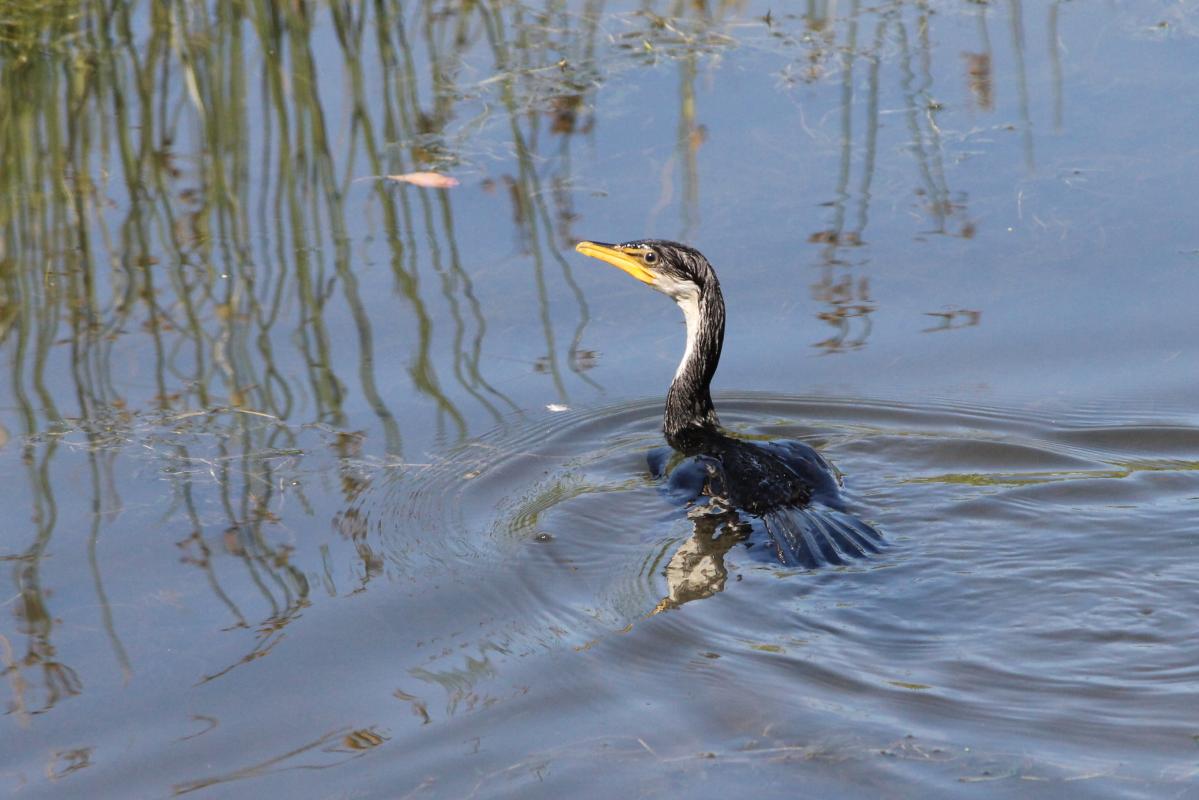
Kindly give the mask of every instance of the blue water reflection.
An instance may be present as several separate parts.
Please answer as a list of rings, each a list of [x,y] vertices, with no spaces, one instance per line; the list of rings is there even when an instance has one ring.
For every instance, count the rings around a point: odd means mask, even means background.
[[[0,787],[25,795],[600,796],[746,790],[769,796],[956,795],[962,791],[1153,796],[1185,792],[1194,780],[1195,524],[1194,298],[1199,295],[1192,76],[1199,21],[1189,1],[1094,8],[1066,2],[757,3],[449,2],[168,4],[82,1],[0,10],[0,497],[11,514],[0,540]],[[800,439],[824,449],[846,473],[848,493],[891,543],[876,561],[839,570],[784,572],[729,548],[710,587],[671,608],[671,558],[704,542],[646,474],[663,393],[683,346],[680,318],[663,298],[572,252],[576,239],[625,240],[648,235],[689,241],[719,268],[730,316],[716,393],[725,421],[745,436]],[[422,171],[455,178],[458,185],[433,189],[390,178]]]

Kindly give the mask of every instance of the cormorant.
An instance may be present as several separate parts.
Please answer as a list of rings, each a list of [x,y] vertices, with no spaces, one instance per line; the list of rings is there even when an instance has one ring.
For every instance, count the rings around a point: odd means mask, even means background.
[[[739,510],[762,520],[779,562],[813,568],[823,564],[844,564],[846,557],[856,558],[878,552],[882,537],[871,526],[847,513],[840,495],[840,474],[813,448],[796,441],[761,443],[739,439],[722,430],[710,396],[710,384],[717,367],[724,338],[725,307],[718,279],[709,261],[695,248],[667,240],[640,240],[617,244],[584,241],[575,246],[578,252],[613,265],[675,300],[684,314],[687,335],[685,350],[666,397],[663,425],[665,439],[687,459],[670,470],[669,491],[680,500],[692,501],[706,495],[716,502],[716,513]],[[664,458],[650,466],[657,477],[667,472]]]

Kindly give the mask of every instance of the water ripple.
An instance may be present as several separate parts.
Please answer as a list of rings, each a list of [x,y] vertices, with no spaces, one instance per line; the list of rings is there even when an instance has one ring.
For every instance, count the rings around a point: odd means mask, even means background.
[[[423,468],[398,469],[379,478],[354,509],[390,563],[398,584],[409,587],[392,612],[418,621],[452,612],[464,633],[460,645],[432,654],[408,672],[416,682],[451,687],[437,721],[470,713],[465,696],[510,697],[531,687],[563,703],[561,714],[599,713],[603,731],[616,732],[623,717],[602,704],[655,706],[663,692],[675,702],[661,727],[727,741],[729,729],[766,727],[778,748],[797,747],[796,719],[827,729],[842,720],[882,748],[908,734],[960,744],[1011,737],[1043,746],[1040,769],[1071,774],[1070,764],[1128,762],[1110,743],[1136,736],[1141,762],[1123,773],[1144,777],[1193,745],[1188,706],[1194,699],[1199,625],[1188,612],[1199,598],[1199,529],[1193,510],[1199,491],[1199,431],[1173,419],[1017,410],[943,402],[918,408],[883,402],[741,395],[719,398],[724,422],[747,437],[798,438],[819,447],[844,471],[850,500],[885,532],[889,547],[869,561],[811,572],[787,570],[754,558],[746,547],[721,538],[662,495],[648,474],[644,457],[661,442],[656,401],[517,420]],[[717,582],[679,600],[672,584],[682,561]],[[481,731],[511,718],[503,714],[478,720]],[[982,760],[1008,758],[997,749]]]

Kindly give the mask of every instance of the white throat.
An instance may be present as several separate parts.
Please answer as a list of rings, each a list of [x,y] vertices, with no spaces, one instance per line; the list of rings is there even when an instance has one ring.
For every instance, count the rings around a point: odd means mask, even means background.
[[[686,326],[686,343],[684,353],[675,373],[674,380],[679,380],[689,362],[693,358],[698,337],[700,320],[699,297],[697,290],[676,294],[675,299],[683,313]]]

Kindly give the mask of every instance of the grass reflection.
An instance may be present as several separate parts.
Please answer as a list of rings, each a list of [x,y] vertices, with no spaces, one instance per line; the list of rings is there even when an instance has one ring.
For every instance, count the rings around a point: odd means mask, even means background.
[[[344,560],[355,573],[344,593],[362,590],[384,567],[349,511],[337,517],[336,536],[320,544],[321,565],[301,564],[279,518],[285,497],[302,519],[315,513],[298,462],[313,456],[334,463],[333,495],[349,507],[372,479],[356,466],[371,452],[393,463],[468,437],[523,408],[494,362],[513,343],[495,335],[524,311],[535,320],[536,370],[562,405],[582,386],[603,390],[590,372],[598,356],[584,345],[591,312],[568,259],[581,206],[576,149],[597,137],[597,96],[623,70],[670,67],[678,113],[667,127],[660,211],[677,206],[680,237],[698,236],[703,200],[703,65],[760,36],[787,52],[802,46],[801,67],[783,69],[788,90],[828,80],[839,92],[837,148],[827,220],[809,238],[819,276],[811,282],[818,315],[832,331],[816,345],[831,353],[867,346],[878,306],[868,244],[887,84],[899,87],[922,233],[967,237],[975,230],[962,193],[950,186],[933,84],[933,13],[927,3],[808,3],[801,14],[748,18],[745,3],[644,2],[633,12],[609,14],[605,3],[377,1],[371,4],[216,0],[210,4],[75,0],[37,4],[0,1],[0,332],[11,396],[0,447],[21,448],[20,495],[32,524],[5,539],[2,555],[16,588],[11,632],[0,634],[0,654],[17,715],[39,714],[83,690],[82,666],[63,663],[55,640],[60,626],[45,555],[63,534],[60,507],[86,516],[84,552],[99,620],[116,666],[126,679],[139,669],[117,596],[123,584],[103,557],[102,538],[137,489],[138,476],[118,459],[143,444],[170,493],[170,506],[157,521],[228,626],[253,640],[238,657],[197,679],[207,682],[270,653],[322,587],[337,595]],[[996,91],[987,21],[992,5],[974,7],[985,44],[967,59],[969,85],[980,111],[991,112]],[[456,172],[464,183],[456,195],[372,178],[418,170]],[[472,204],[489,190],[508,205],[511,220],[483,227]],[[505,272],[503,287],[528,301],[516,311],[499,307],[480,262]],[[674,560],[677,575],[719,552],[709,531]],[[1056,126],[1062,117],[1056,1],[1050,9]],[[1032,166],[1030,96],[1021,65],[1020,108]],[[509,259],[476,241],[508,231],[516,245]],[[1015,53],[1023,59],[1022,8],[1008,4]],[[62,478],[66,451],[83,455],[79,481]],[[938,330],[977,324],[981,311],[962,311]],[[671,602],[703,594],[691,580]]]
[[[1144,472],[1183,472],[1199,470],[1199,462],[1168,459],[1121,462],[1111,462],[1111,469],[1043,471],[1028,471],[1016,473],[951,473],[910,478],[903,482],[915,484],[961,484],[982,487],[1014,487],[1093,479],[1122,479],[1132,477]]]
[[[834,329],[814,346],[830,353],[862,348],[869,342],[874,311],[886,300],[872,293],[872,250],[868,236],[877,166],[888,146],[899,146],[914,168],[912,215],[919,223],[910,235],[921,242],[931,237],[975,238],[979,222],[968,206],[968,193],[951,185],[952,167],[962,159],[960,143],[978,132],[945,129],[946,104],[935,87],[934,40],[940,11],[925,2],[896,2],[872,7],[853,2],[841,10],[813,3],[798,20],[805,32],[796,32],[788,17],[771,23],[771,36],[804,49],[802,66],[788,65],[781,74],[785,89],[802,94],[812,83],[837,81],[840,89],[839,101],[832,110],[838,122],[835,180],[827,225],[808,235],[808,242],[820,251],[814,259],[820,275],[811,285],[812,296],[821,306],[816,315]],[[1001,12],[988,3],[978,3],[959,10],[977,19],[980,50],[961,54],[967,88],[977,112],[995,113],[998,88],[988,18]],[[1010,30],[1017,126],[995,125],[993,129],[1020,129],[1027,169],[1034,169],[1030,91],[1025,70],[1023,7],[1016,1],[1008,4],[1004,20]],[[1061,126],[1061,73],[1056,4],[1048,10],[1051,90],[1054,98],[1054,127]],[[905,127],[903,139],[885,142],[888,114],[898,115]],[[982,312],[972,310],[937,331],[977,325]],[[885,108],[879,98],[887,94],[901,97],[900,108]],[[805,131],[818,139],[804,121]]]
[[[344,728],[331,731],[292,749],[265,759],[260,762],[225,773],[177,784],[172,787],[172,795],[177,796],[227,783],[262,777],[277,772],[300,769],[305,770],[319,770],[331,768],[363,756],[386,742],[391,738],[387,732],[374,725],[356,729]]]
[[[123,506],[112,456],[147,432],[146,421],[204,421],[216,439],[200,448],[181,442],[161,450],[178,501],[170,513],[190,531],[178,543],[184,562],[198,570],[235,627],[260,626],[258,641],[242,662],[262,656],[309,601],[306,576],[289,563],[289,548],[268,536],[278,492],[277,452],[299,452],[293,421],[348,427],[347,399],[357,392],[376,418],[386,453],[401,456],[404,399],[388,399],[377,374],[379,309],[366,298],[358,269],[365,253],[348,231],[355,178],[451,165],[460,157],[450,128],[465,98],[459,76],[467,52],[484,45],[493,52],[517,157],[511,192],[525,210],[548,356],[559,398],[567,397],[543,274],[551,262],[559,267],[581,311],[564,363],[583,381],[589,358],[579,347],[589,314],[559,248],[571,244],[568,144],[591,79],[557,81],[552,131],[561,143],[556,159],[557,209],[549,210],[534,160],[543,118],[526,112],[556,62],[530,40],[545,29],[520,6],[383,2],[361,7],[337,4],[326,9],[350,88],[347,127],[335,132],[320,65],[330,54],[320,37],[322,10],[314,3],[219,2],[203,9],[173,4],[83,2],[21,10],[5,3],[0,41],[7,54],[0,71],[0,339],[10,351],[11,393],[27,442],[49,431],[84,431],[93,510],[87,549],[102,621],[123,674],[136,669],[118,633],[97,548],[106,520]],[[476,402],[494,422],[519,407],[486,377],[483,355],[489,322],[459,248],[454,206],[446,195],[377,181],[369,191],[396,288],[414,333],[407,343],[411,389],[431,402],[447,437],[459,440],[470,433],[465,401]],[[81,689],[76,671],[57,660],[51,634],[55,624],[39,569],[58,522],[51,465],[62,450],[52,441],[43,447],[26,446],[27,482],[36,522],[31,544],[16,557],[20,625],[29,646],[5,660],[14,688],[44,687],[44,709]],[[583,30],[563,37],[583,70],[595,46],[595,16]],[[429,306],[428,279],[450,310],[446,323]],[[439,353],[447,347],[455,390],[446,390]],[[267,616],[248,609],[243,586],[253,587]],[[367,73],[382,75],[382,97],[369,97]],[[221,519],[201,509],[215,487]],[[344,317],[355,337],[345,342],[338,332]],[[251,425],[251,414],[273,422]]]

